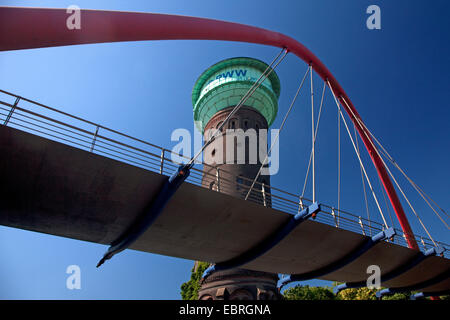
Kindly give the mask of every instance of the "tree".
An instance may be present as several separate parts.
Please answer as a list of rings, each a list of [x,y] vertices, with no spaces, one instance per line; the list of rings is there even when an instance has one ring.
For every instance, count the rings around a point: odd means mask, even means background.
[[[412,293],[408,292],[409,293],[396,293],[392,295],[388,296],[385,296],[381,299],[384,300],[410,300]]]
[[[335,296],[330,288],[326,287],[313,287],[297,285],[297,286],[287,289],[283,292],[283,296],[285,300],[334,300]]]
[[[377,300],[376,292],[385,288],[374,289],[370,289],[366,287],[362,287],[360,288],[349,288],[341,291],[335,296],[339,300]],[[411,292],[404,293],[396,293],[392,295],[388,296],[383,296],[380,300],[410,300]],[[339,283],[334,282],[333,287],[339,285]]]
[[[181,285],[181,296],[183,300],[198,300],[198,292],[200,288],[200,282],[203,274],[209,265],[209,263],[205,262],[197,262],[196,266],[192,267],[190,280],[186,282]]]
[[[379,290],[375,289],[370,289],[366,287],[361,287],[363,288],[351,288],[340,291],[336,296],[336,299],[341,300],[377,300],[376,293]]]
[[[308,285],[304,286],[298,285],[288,289],[283,292],[284,299],[289,300],[377,300],[376,293],[379,290],[384,288],[376,289],[370,289],[366,287],[358,288],[350,288],[340,291],[336,296],[333,292],[333,288],[337,286],[340,283],[334,282],[332,287],[309,287]],[[398,293],[388,296],[382,297],[382,300],[409,300],[412,293],[408,292],[406,293]],[[448,298],[448,296],[442,296],[441,298]]]

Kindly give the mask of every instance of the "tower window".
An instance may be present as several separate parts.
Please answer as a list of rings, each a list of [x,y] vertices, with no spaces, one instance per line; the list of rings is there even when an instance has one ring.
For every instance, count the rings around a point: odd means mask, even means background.
[[[247,130],[248,128],[248,120],[244,120],[244,129]]]
[[[211,153],[211,157],[212,155],[214,158],[216,151],[216,149],[213,149]]]

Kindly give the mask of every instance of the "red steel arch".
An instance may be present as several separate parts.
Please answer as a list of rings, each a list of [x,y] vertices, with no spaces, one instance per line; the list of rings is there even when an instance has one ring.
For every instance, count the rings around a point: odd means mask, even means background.
[[[66,25],[67,20],[72,13],[64,9],[7,7],[0,7],[0,51],[62,46],[83,44],[129,41],[158,40],[218,40],[244,42],[267,45],[286,49],[300,58],[305,62],[312,65],[313,70],[325,81],[329,81],[335,94],[355,125],[362,140],[370,156],[389,198],[405,236],[409,248],[419,250],[410,226],[396,192],[380,157],[375,148],[365,127],[360,125],[361,119],[356,109],[336,79],[326,67],[315,55],[299,42],[292,38],[280,33],[252,26],[210,19],[184,16],[149,13],[91,10],[81,10],[81,29],[70,30]]]

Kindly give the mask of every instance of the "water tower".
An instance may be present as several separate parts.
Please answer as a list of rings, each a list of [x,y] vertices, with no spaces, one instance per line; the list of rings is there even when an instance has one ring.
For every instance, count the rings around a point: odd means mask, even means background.
[[[259,156],[259,148],[263,148],[267,153],[267,140],[261,134],[268,129],[275,119],[278,108],[278,99],[280,92],[280,80],[273,70],[267,78],[246,101],[222,129],[222,135],[205,148],[203,155],[203,161],[211,165],[204,166],[202,184],[208,188],[237,197],[244,198],[248,191],[248,187],[258,172],[264,157]],[[269,66],[265,63],[256,59],[244,57],[225,59],[215,64],[202,73],[195,84],[192,94],[193,110],[197,128],[202,132],[205,142],[215,132],[242,98]],[[199,299],[228,300],[259,300],[278,299],[277,283],[279,275],[236,268],[230,270],[214,272],[203,281],[199,293]],[[250,199],[270,207],[270,175],[262,175],[256,180],[262,184],[256,184],[255,188],[262,192],[255,191],[250,194]]]

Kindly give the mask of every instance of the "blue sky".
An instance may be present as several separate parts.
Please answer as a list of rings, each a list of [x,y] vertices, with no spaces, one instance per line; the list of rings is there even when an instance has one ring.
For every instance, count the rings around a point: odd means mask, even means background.
[[[254,25],[287,34],[301,42],[319,57],[340,82],[369,128],[413,179],[445,210],[450,211],[450,171],[448,167],[450,152],[450,79],[449,5],[447,1],[433,1],[433,5],[426,1],[213,1],[81,1],[0,1],[1,5],[19,6],[64,7],[75,4],[82,8],[178,14],[212,18]],[[0,52],[0,88],[60,109],[167,148],[176,145],[170,139],[172,131],[178,128],[194,129],[190,94],[195,80],[209,66],[222,59],[238,56],[249,56],[270,62],[280,49],[258,45],[212,41],[147,41],[62,47],[5,52]],[[95,265],[105,251],[105,246],[4,227],[0,227],[0,299],[180,299],[179,286],[189,278],[192,261],[128,250],[119,254],[96,270]],[[310,149],[310,109],[309,98],[305,89],[280,136],[280,172],[271,179],[272,184],[295,193],[301,191]],[[336,180],[337,128],[336,107],[328,91],[325,101],[317,142],[317,180],[318,200],[336,206]],[[341,208],[365,216],[359,167],[346,133],[342,131],[342,187]],[[272,127],[278,128],[307,66],[292,54],[276,69],[282,83],[278,117]],[[400,178],[419,214],[436,239],[450,243],[449,231]],[[72,264],[81,266],[82,290],[66,290],[66,267]],[[367,30],[365,9],[373,3],[381,7],[381,30]],[[424,234],[417,220],[403,204],[415,233]],[[381,194],[368,158],[365,154],[363,158],[381,198]],[[379,220],[372,200],[370,207],[374,219]],[[315,78],[315,89],[321,89],[321,82]],[[313,281],[308,284],[321,285],[327,282]]]

